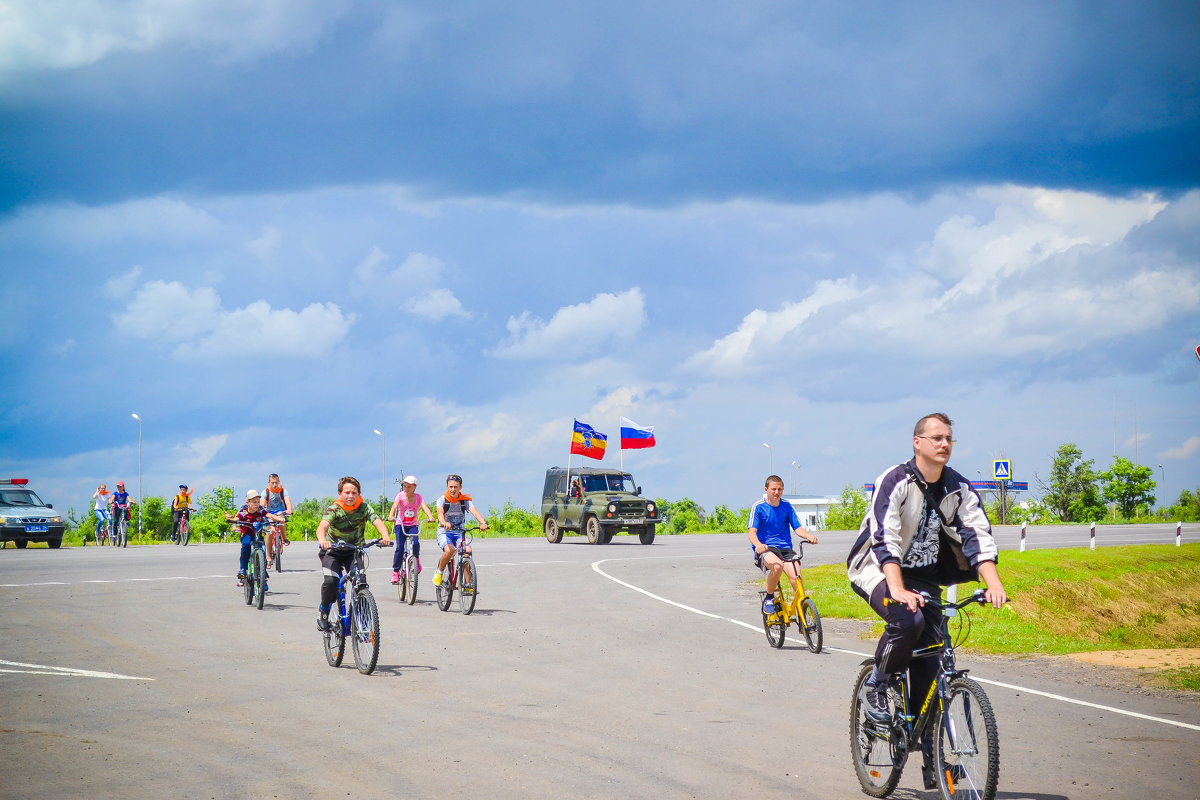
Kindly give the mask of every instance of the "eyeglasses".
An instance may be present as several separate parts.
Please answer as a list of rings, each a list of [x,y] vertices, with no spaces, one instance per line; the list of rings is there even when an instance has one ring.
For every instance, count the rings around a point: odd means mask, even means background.
[[[948,436],[930,436],[918,435],[916,438],[926,439],[935,443],[936,444],[940,444],[945,443],[950,445],[954,445],[958,442]]]
[[[461,476],[456,474],[449,474],[446,479],[447,483],[453,481],[457,482],[461,484],[462,480]]]

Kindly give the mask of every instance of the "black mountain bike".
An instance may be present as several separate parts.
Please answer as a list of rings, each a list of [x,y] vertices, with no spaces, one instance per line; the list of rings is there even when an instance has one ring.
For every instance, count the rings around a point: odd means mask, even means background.
[[[334,542],[331,549],[355,551],[350,568],[340,576],[336,609],[330,609],[330,628],[322,633],[327,662],[333,667],[339,667],[343,661],[346,639],[350,638],[357,668],[361,674],[371,674],[377,664],[380,642],[379,616],[376,602],[368,586],[366,574],[365,551],[370,547],[381,545],[381,539],[373,539],[359,546],[340,541]]]
[[[970,605],[987,603],[982,588],[967,599],[956,604],[926,595],[926,605],[944,610],[938,643],[914,651],[912,659],[939,658],[940,670],[918,709],[910,695],[907,674],[893,675],[887,691],[893,718],[885,723],[876,723],[866,715],[866,682],[875,667],[873,659],[864,661],[854,687],[850,712],[850,747],[856,773],[864,793],[877,798],[887,797],[896,787],[907,759],[914,748],[923,748],[930,767],[923,775],[927,789],[937,788],[943,799],[995,800],[999,767],[998,731],[992,706],[981,686],[955,666],[954,646],[966,640],[970,628],[968,615],[958,613]],[[960,620],[955,637],[949,634],[949,620],[956,617]]]

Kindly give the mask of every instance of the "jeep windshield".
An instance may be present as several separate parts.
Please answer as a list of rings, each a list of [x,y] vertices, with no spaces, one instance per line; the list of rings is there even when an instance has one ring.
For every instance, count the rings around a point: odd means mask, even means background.
[[[0,490],[0,506],[5,506],[12,507],[23,506],[44,507],[42,501],[31,490]]]
[[[622,492],[631,494],[635,493],[635,487],[632,478],[626,475],[583,475],[581,479],[584,492]]]

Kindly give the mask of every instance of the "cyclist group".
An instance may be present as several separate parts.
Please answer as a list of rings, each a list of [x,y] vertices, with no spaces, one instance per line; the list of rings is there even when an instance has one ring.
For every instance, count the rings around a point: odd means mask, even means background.
[[[920,418],[913,429],[913,459],[885,470],[876,480],[867,510],[847,559],[847,575],[852,587],[884,621],[885,627],[876,649],[872,673],[866,682],[865,711],[870,720],[884,724],[891,719],[887,690],[892,675],[909,671],[912,697],[925,697],[939,667],[935,659],[912,660],[913,650],[937,643],[943,614],[935,603],[926,604],[926,597],[940,599],[943,586],[982,579],[985,586],[984,599],[998,609],[1008,600],[997,570],[998,550],[982,502],[968,479],[947,465],[953,448],[952,421],[946,414],[934,413]],[[802,528],[791,505],[781,498],[784,482],[774,474],[767,479],[764,498],[753,508],[748,531],[756,565],[767,574],[767,598],[762,611],[773,613],[772,596],[786,564],[794,588],[800,564],[792,559],[792,532],[813,544],[818,540]],[[931,741],[920,742],[925,760],[922,771],[927,790],[936,787],[931,760]]]
[[[102,532],[115,532],[114,521],[123,519],[127,525],[131,520],[130,509],[136,503],[127,492],[123,481],[117,481],[115,492],[109,492],[106,483],[99,484],[93,495],[93,514],[96,519],[97,543],[101,538]]]

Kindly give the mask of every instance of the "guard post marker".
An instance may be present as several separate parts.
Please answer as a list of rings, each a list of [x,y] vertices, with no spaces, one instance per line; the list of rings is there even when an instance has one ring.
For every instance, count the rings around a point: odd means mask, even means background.
[[[1026,548],[1026,541],[1027,523],[1023,523],[1021,528],[1020,539],[1020,547],[1019,552],[1025,552]]]
[[[1182,522],[1177,522],[1176,537],[1176,545],[1177,547],[1181,546]]]
[[[1090,527],[1090,549],[1094,551],[1096,546],[1096,524],[1093,520]]]

